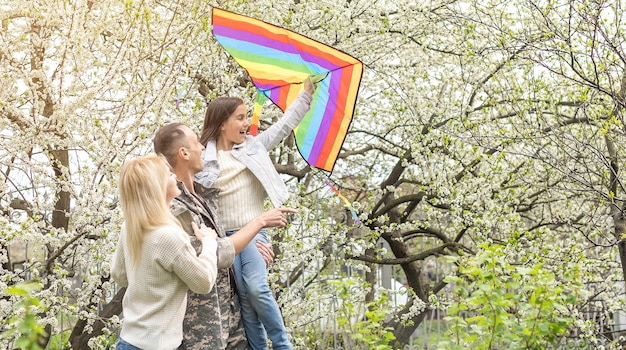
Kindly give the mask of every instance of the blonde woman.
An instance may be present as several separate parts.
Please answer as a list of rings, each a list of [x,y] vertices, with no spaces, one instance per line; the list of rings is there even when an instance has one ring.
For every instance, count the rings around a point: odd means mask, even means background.
[[[186,311],[187,293],[189,289],[197,293],[208,293],[214,285],[217,273],[216,242],[216,232],[210,228],[192,223],[195,235],[202,244],[202,251],[198,256],[190,241],[189,235],[181,228],[169,209],[169,202],[180,194],[176,180],[164,158],[156,155],[148,155],[127,162],[122,168],[119,180],[119,194],[125,222],[111,263],[111,275],[118,284],[127,288],[123,300],[123,324],[116,350],[137,349],[173,350],[183,347],[183,319]]]

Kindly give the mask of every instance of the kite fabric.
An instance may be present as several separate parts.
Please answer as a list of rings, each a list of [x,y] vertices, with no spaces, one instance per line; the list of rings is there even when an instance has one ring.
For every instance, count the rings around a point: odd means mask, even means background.
[[[250,134],[253,135],[257,135],[259,122],[261,111],[263,104],[267,99],[267,96],[259,92],[258,92],[255,99],[254,104],[251,123],[250,128]]]
[[[260,109],[265,99],[259,95],[268,98],[284,112],[304,87],[303,81],[312,75],[319,79],[310,110],[294,131],[298,151],[310,166],[331,172],[346,136],[353,115],[363,69],[362,62],[340,51],[289,30],[269,24],[265,22],[214,7],[212,13],[213,34],[222,47],[246,70],[258,90],[255,102],[255,114],[260,113]],[[252,134],[259,127],[253,124],[258,118],[258,114],[253,117]]]

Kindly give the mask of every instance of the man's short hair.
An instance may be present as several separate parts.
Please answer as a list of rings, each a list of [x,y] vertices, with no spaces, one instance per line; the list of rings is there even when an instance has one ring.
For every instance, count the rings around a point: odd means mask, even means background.
[[[171,166],[176,166],[178,150],[182,147],[189,147],[187,137],[183,129],[184,124],[176,122],[172,123],[166,124],[157,131],[153,141],[155,153],[163,155]]]

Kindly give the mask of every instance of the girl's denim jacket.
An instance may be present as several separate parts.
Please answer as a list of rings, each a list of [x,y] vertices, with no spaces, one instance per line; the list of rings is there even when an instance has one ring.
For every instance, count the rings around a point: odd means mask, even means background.
[[[233,146],[232,155],[246,166],[257,178],[262,184],[274,207],[279,207],[287,200],[289,195],[286,186],[278,174],[270,157],[268,151],[272,149],[298,125],[310,107],[312,95],[303,90],[285,112],[282,118],[266,130],[257,136],[248,135],[243,143]],[[195,175],[195,181],[208,188],[212,187],[219,174],[219,166],[217,160],[217,153],[215,140],[210,140],[202,154],[204,169]]]

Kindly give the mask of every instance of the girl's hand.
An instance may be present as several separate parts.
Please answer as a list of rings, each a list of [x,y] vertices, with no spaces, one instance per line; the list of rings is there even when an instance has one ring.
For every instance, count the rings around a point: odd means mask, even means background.
[[[316,85],[312,82],[311,77],[312,76],[310,76],[305,79],[304,89],[310,94],[313,95],[315,91],[316,87]]]
[[[275,208],[265,212],[256,218],[261,222],[261,227],[277,227],[281,228],[287,225],[288,221],[286,213],[295,213],[299,212],[295,209],[282,207],[280,208]]]
[[[266,263],[266,267],[268,266],[273,262],[274,254],[271,243],[264,243],[260,241],[256,241],[256,246],[263,258]]]

